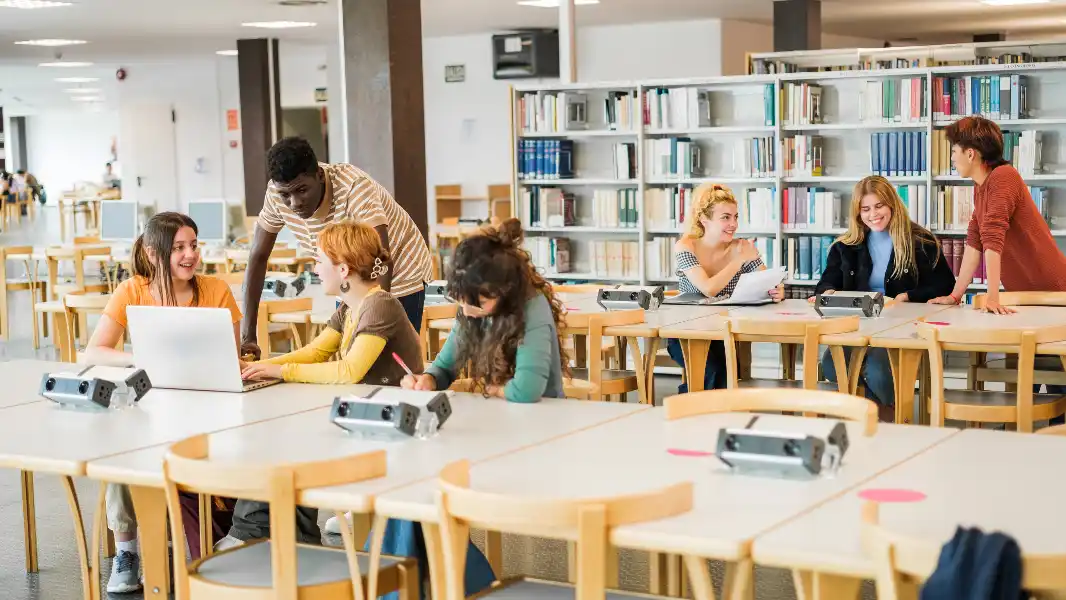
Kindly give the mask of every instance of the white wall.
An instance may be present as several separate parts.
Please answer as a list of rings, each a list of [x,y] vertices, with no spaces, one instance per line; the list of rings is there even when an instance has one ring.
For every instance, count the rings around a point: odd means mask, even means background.
[[[111,140],[119,131],[119,114],[117,110],[107,110],[99,112],[88,112],[82,109],[63,111],[55,111],[27,116],[27,151],[28,169],[34,174],[50,193],[57,196],[62,190],[71,189],[77,181],[99,181],[110,156]]]

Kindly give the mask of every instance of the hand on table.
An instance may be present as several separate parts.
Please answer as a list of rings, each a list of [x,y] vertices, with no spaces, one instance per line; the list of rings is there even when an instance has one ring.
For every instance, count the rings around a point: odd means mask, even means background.
[[[927,303],[931,304],[942,305],[958,305],[960,301],[949,295],[947,296],[943,296],[931,299]]]
[[[998,300],[986,299],[985,304],[981,312],[986,312],[994,314],[1007,315],[1016,313],[1017,311],[1011,307],[1000,304]]]
[[[781,302],[784,298],[784,284],[780,284],[768,292],[770,297],[772,298],[774,302]]]
[[[836,291],[832,289],[829,289],[824,291],[819,295],[830,295],[832,294]],[[814,304],[816,300],[817,296],[818,295],[816,295],[808,297],[808,301],[810,304]]]
[[[420,391],[432,391],[436,390],[436,382],[434,376],[427,374],[421,374],[414,377],[408,375],[403,378],[400,383],[400,387],[404,389]]]
[[[909,302],[909,297],[907,293],[906,292],[900,294],[895,297],[895,301],[903,303],[905,302]]]
[[[242,370],[242,380],[282,379],[282,366],[274,364],[251,363],[245,366]]]

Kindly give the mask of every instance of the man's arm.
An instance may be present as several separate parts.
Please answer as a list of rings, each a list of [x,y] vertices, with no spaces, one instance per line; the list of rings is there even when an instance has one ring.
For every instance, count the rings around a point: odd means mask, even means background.
[[[244,315],[242,323],[242,346],[250,344],[257,345],[257,328],[258,308],[262,293],[269,256],[273,249],[278,233],[271,233],[256,225],[251,251],[250,250],[244,287]]]
[[[387,271],[384,275],[378,277],[377,282],[383,291],[390,291],[393,274],[393,267],[394,263],[390,250],[389,254],[390,258],[385,264]],[[388,229],[388,225],[380,225],[375,228],[379,235],[383,246],[387,251],[390,249],[389,242]]]

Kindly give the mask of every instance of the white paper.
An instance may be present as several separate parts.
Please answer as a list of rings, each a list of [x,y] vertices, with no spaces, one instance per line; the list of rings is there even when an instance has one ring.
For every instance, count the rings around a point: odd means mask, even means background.
[[[756,302],[765,301],[769,296],[769,291],[781,284],[784,279],[785,274],[783,270],[766,269],[741,275],[732,295],[728,298],[728,302],[733,303]]]

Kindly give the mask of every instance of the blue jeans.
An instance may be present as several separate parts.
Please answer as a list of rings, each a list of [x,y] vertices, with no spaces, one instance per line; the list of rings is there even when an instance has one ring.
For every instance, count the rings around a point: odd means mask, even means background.
[[[865,386],[865,397],[883,406],[894,406],[894,382],[887,350],[883,348],[868,348],[860,373],[860,380]],[[836,374],[830,351],[827,349],[822,358],[822,367],[823,373],[828,381],[836,383]],[[850,363],[852,348],[844,348],[846,361]]]
[[[727,376],[724,343],[720,341],[712,341],[709,349],[704,376],[704,389],[708,390],[717,389],[725,389],[727,385]],[[675,339],[667,339],[667,346],[668,353],[672,359],[684,368],[684,358],[680,342]],[[688,383],[682,383],[677,390],[680,395],[688,392]]]
[[[403,520],[388,519],[382,550],[383,554],[398,556],[417,557],[420,577],[424,577],[429,574],[428,563],[421,524]],[[483,590],[493,583],[496,578],[486,558],[471,541],[468,545],[465,573],[465,595],[469,597]],[[380,597],[389,600],[398,600],[398,592],[392,592]],[[370,538],[365,545],[364,550],[369,552]],[[425,598],[424,589],[419,597]]]

